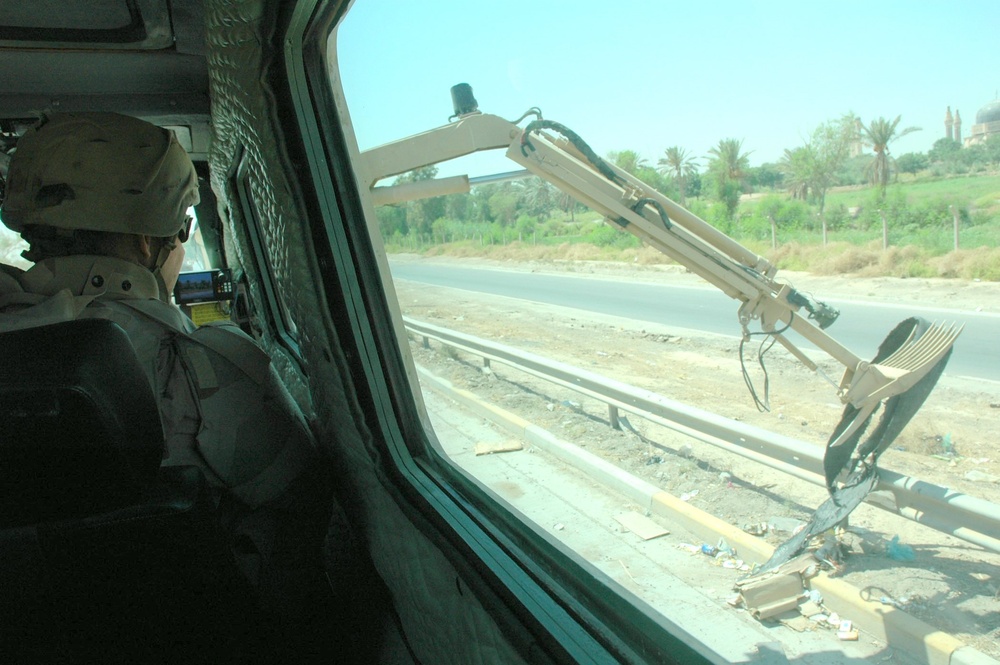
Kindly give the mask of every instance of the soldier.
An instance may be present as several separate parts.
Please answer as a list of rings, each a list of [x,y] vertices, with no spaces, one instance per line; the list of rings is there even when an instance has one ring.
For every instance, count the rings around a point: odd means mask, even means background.
[[[23,255],[35,264],[27,271],[0,265],[0,330],[18,329],[86,317],[110,318],[127,332],[156,395],[165,434],[165,465],[195,465],[203,471],[214,494],[220,519],[240,569],[260,595],[262,606],[293,623],[308,610],[309,596],[327,585],[322,566],[322,543],[330,517],[332,496],[317,449],[303,419],[264,353],[252,339],[232,324],[197,327],[168,301],[180,269],[191,224],[188,209],[199,202],[197,173],[190,159],[171,132],[135,118],[108,113],[52,114],[22,136],[10,164],[1,214],[4,225],[21,234],[30,247]]]

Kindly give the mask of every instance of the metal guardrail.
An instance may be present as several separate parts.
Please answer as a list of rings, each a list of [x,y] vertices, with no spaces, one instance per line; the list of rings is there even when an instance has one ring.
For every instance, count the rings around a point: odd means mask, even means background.
[[[619,409],[820,486],[825,486],[821,451],[814,445],[720,416],[586,370],[511,347],[405,317],[403,321],[410,332],[423,338],[424,346],[431,338],[443,344],[483,358],[485,366],[496,361],[531,375],[570,389],[608,405],[610,424],[619,427]],[[870,504],[993,551],[1000,552],[1000,506],[960,492],[884,469],[879,469],[879,485],[867,500]]]

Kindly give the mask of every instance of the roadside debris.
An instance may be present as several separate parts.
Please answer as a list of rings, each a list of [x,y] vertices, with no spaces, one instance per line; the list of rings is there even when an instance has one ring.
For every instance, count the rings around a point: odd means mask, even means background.
[[[812,553],[806,553],[791,560],[771,571],[747,577],[737,582],[736,587],[740,594],[739,602],[758,620],[768,619],[797,608],[801,600],[806,596],[805,581],[818,573],[818,563]]]
[[[511,439],[501,441],[481,442],[475,443],[474,453],[476,456],[487,455],[497,453],[519,451],[523,449],[523,444],[519,441]]]
[[[613,517],[622,527],[635,534],[644,540],[649,540],[670,534],[669,530],[665,529],[651,519],[639,513],[633,511],[620,514]]]
[[[944,435],[935,437],[936,441],[940,444],[940,451],[936,453],[931,454],[931,457],[948,463],[953,466],[964,458],[958,451],[949,432]]]
[[[891,559],[897,561],[915,561],[916,555],[912,547],[908,545],[899,542],[899,536],[895,535],[886,546],[886,556]]]
[[[974,482],[979,482],[1000,483],[1000,476],[989,474],[975,469],[968,471],[965,475],[965,479]]]

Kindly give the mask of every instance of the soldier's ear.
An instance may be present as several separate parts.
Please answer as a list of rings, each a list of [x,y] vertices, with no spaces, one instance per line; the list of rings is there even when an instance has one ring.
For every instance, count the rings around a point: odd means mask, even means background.
[[[142,257],[147,260],[151,258],[151,237],[147,235],[137,235],[137,247]]]

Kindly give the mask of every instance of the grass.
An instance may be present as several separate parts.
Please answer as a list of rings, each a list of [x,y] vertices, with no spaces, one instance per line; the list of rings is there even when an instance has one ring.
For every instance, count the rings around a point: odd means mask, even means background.
[[[917,206],[942,201],[949,205],[954,205],[979,209],[1000,209],[1000,175],[967,175],[923,179],[910,181],[904,180],[890,186],[890,190],[894,188],[902,189],[905,193],[908,203]],[[872,195],[872,189],[868,187],[850,187],[831,191],[827,194],[826,205],[828,209],[838,205],[848,207],[869,205]]]
[[[751,250],[768,258],[781,269],[826,274],[851,274],[860,276],[933,277],[1000,281],[1000,174],[967,176],[907,178],[890,188],[888,199],[902,200],[911,208],[953,205],[966,212],[960,227],[959,250],[955,250],[953,223],[949,220],[889,227],[889,246],[884,250],[881,223],[848,220],[829,232],[825,246],[819,229],[778,229],[778,248],[772,249],[769,229],[740,227],[746,222],[735,223],[731,235]],[[551,218],[544,223],[545,232],[526,240],[496,246],[468,240],[432,246],[421,250],[427,254],[518,261],[615,261],[642,264],[667,264],[673,262],[655,250],[640,245],[634,238],[601,228],[596,212],[577,214],[575,220]],[[829,192],[826,199],[827,211],[839,206],[845,208],[872,206],[874,190],[869,187],[849,187]],[[757,202],[741,203],[740,212],[752,211]],[[388,247],[389,251],[413,251],[413,247]]]

